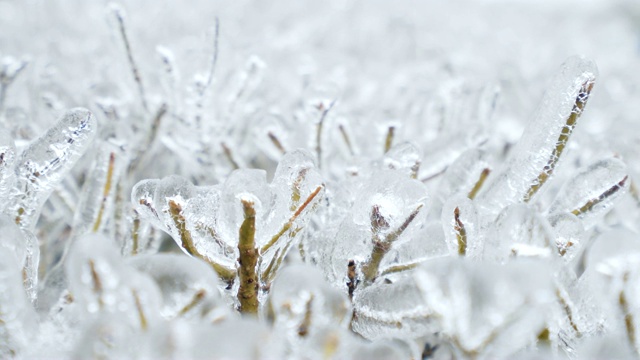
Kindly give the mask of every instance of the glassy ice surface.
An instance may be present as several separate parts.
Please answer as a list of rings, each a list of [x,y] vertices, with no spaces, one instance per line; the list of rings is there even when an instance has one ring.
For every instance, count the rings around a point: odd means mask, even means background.
[[[630,182],[625,164],[620,160],[613,158],[596,162],[581,170],[570,180],[565,184],[552,204],[550,208],[550,213],[568,212],[573,214],[580,218],[589,218],[601,216],[605,214],[607,210],[611,208],[615,200],[627,190]]]
[[[549,271],[539,262],[525,261],[511,262],[505,265],[499,265],[488,263],[475,263],[452,258],[428,261],[415,274],[414,278],[423,295],[426,306],[431,310],[432,318],[438,322],[443,332],[449,337],[459,353],[463,356],[474,356],[479,353],[485,356],[506,356],[528,343],[534,342],[537,335],[544,327],[544,315],[553,299],[553,288]]]
[[[42,205],[66,173],[79,159],[91,143],[97,131],[97,123],[95,118],[87,109],[75,108],[63,114],[52,128],[29,145],[19,156],[16,161],[16,192],[10,206],[7,210],[11,215],[16,217],[16,221],[23,229],[33,230]]]
[[[580,57],[572,57],[565,62],[552,82],[524,132],[522,137],[501,170],[495,173],[481,197],[487,208],[495,211],[508,205],[533,198],[538,193],[531,190],[543,185],[547,177],[551,176],[558,160],[578,120],[571,116],[579,116],[583,109],[576,107],[576,101],[586,102],[589,95],[586,89],[590,90],[594,83],[598,72],[595,63],[588,59]]]
[[[214,272],[206,263],[189,257],[171,254],[162,254],[154,256],[142,256],[134,257],[127,263],[139,271],[148,275],[157,283],[162,294],[162,306],[159,311],[162,318],[171,319],[176,317],[199,318],[205,318],[211,316],[215,316],[219,318],[224,318],[227,312],[227,304],[222,300],[219,289],[222,285]]]
[[[73,0],[58,3],[0,1],[0,231],[0,358],[220,358],[349,359],[550,358],[633,357],[640,353],[639,319],[640,220],[638,104],[638,3],[622,0],[580,2],[442,2],[328,1],[317,3],[286,0],[277,6],[245,0],[224,4],[198,0],[189,6],[173,1],[124,0],[117,5]],[[571,56],[553,78],[554,68],[574,52],[598,59],[602,77],[591,59]]]

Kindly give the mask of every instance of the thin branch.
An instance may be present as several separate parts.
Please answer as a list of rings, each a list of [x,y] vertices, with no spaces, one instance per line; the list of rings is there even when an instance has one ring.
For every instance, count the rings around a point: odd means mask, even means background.
[[[349,260],[347,270],[347,280],[348,278],[347,285],[348,289],[349,299],[352,300],[354,292],[358,285],[359,284],[359,280],[357,278],[357,266],[355,261],[353,260]]]
[[[457,206],[454,211],[454,232],[455,232],[458,245],[458,254],[465,257],[467,249],[467,235],[466,230],[464,225],[460,219],[460,211]]]
[[[597,197],[589,200],[584,205],[579,208],[573,210],[571,213],[577,216],[583,215],[593,209],[597,205],[614,195],[623,188],[629,176],[625,176],[624,178],[610,188],[605,191]]]
[[[350,138],[346,130],[342,124],[339,125],[339,130],[341,134],[342,138],[346,145],[352,157],[353,156],[355,155],[350,139]]]
[[[384,276],[387,275],[401,272],[413,269],[417,267],[420,263],[421,262],[412,262],[414,263],[410,263],[404,264],[391,266],[385,269],[380,272],[380,276]]]
[[[623,290],[620,291],[619,296],[619,304],[621,308],[624,318],[625,326],[627,334],[628,339],[631,345],[636,352],[640,352],[636,343],[636,328],[634,322],[634,318],[629,305],[626,295],[624,291],[624,287],[627,283],[629,275],[628,273],[625,273],[623,277]]]
[[[268,131],[268,134],[267,134],[269,138],[276,148],[283,154],[287,153],[284,147],[278,138],[272,131]]]
[[[381,215],[377,206],[373,207],[371,216],[373,239],[373,247],[372,252],[366,262],[362,267],[362,272],[364,276],[364,280],[366,284],[373,282],[378,276],[380,265],[384,257],[389,251],[392,245],[414,220],[424,205],[420,203],[401,225],[395,230],[386,235],[384,239],[379,239],[379,229],[388,227],[388,223],[386,221]]]
[[[141,302],[138,295],[136,290],[132,288],[132,296],[133,294],[135,304],[139,317],[140,324],[143,331],[146,331],[148,327],[148,322],[144,313]]]
[[[395,134],[395,126],[389,126],[385,140],[384,151],[384,153],[387,153],[391,148],[392,147]]]
[[[234,170],[239,169],[239,165],[238,164],[234,158],[231,149],[223,142],[221,142],[221,146],[223,150],[225,156],[231,165]]]
[[[135,81],[138,87],[139,94],[141,101],[143,107],[145,111],[148,111],[148,106],[147,102],[144,88],[143,84],[138,67],[134,59],[129,39],[128,38],[126,30],[126,26],[124,18],[122,11],[119,7],[114,7],[113,10],[114,13],[118,22],[119,29],[122,40],[125,47],[127,58]]]
[[[182,213],[182,208],[178,203],[173,200],[169,200],[169,212],[180,235],[181,245],[190,255],[201,259],[210,264],[216,272],[220,278],[230,284],[235,278],[235,271],[223,265],[217,263],[202,254],[196,249],[190,232],[186,227],[186,221]]]
[[[484,183],[491,171],[489,168],[484,168],[481,173],[479,178],[472,189],[468,194],[468,198],[472,200],[473,200],[481,189]]]
[[[199,289],[194,295],[191,301],[180,310],[178,314],[180,316],[184,315],[195,307],[205,298],[206,292],[204,289]]]
[[[318,168],[321,168],[322,164],[322,140],[323,126],[326,116],[336,103],[337,99],[334,99],[329,105],[326,109],[321,103],[319,108],[322,112],[319,120],[317,125],[316,140],[316,152],[318,160]]]
[[[307,198],[301,206],[299,206],[295,213],[291,217],[282,227],[279,232],[274,235],[268,243],[263,246],[260,250],[260,254],[264,254],[289,230],[290,230],[294,222],[320,192],[323,189],[324,185],[319,185]]]
[[[96,270],[94,261],[89,259],[88,263],[92,281],[92,289],[98,298],[98,302],[101,309],[104,305],[102,297],[103,289],[102,282],[99,275]]]
[[[108,197],[111,191],[112,184],[115,165],[115,153],[111,152],[110,154],[107,173],[101,201],[99,210],[93,227],[91,232],[97,232],[100,228],[104,211]]]
[[[308,335],[310,326],[311,326],[312,315],[312,308],[314,297],[312,293],[305,305],[305,314],[303,319],[301,323],[298,328],[298,335],[302,337],[304,337]]]

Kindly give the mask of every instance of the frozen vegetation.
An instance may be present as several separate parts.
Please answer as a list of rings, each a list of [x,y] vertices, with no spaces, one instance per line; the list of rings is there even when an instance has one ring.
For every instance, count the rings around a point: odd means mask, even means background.
[[[581,2],[429,1],[169,1],[0,0],[0,358],[343,359],[564,359],[639,358],[640,343],[640,4],[630,0]]]

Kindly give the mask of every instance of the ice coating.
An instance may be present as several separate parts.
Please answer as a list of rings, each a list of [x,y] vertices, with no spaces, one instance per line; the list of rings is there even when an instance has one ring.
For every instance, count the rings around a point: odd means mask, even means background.
[[[35,140],[21,153],[16,162],[17,193],[6,211],[16,218],[16,222],[24,229],[32,230],[39,215],[43,204],[56,186],[84,153],[92,142],[97,130],[97,123],[95,118],[87,109],[75,108],[64,113],[58,120],[55,125],[39,138]]]
[[[11,196],[11,192],[15,184],[15,174],[14,170],[16,155],[16,148],[13,139],[8,131],[4,128],[0,128],[0,199],[3,199],[0,209],[5,210],[5,208],[9,203],[9,196]]]
[[[14,255],[6,251],[0,251],[0,357],[7,358],[12,358],[21,354],[28,347],[37,328],[37,318],[34,310],[27,298],[23,287],[21,273],[21,267],[15,260]]]
[[[304,347],[326,328],[347,328],[351,317],[351,306],[346,295],[328,284],[320,270],[314,267],[306,265],[293,265],[283,268],[273,283],[266,306],[267,310],[267,315],[274,324],[275,328],[284,333],[293,348]]]
[[[565,261],[570,261],[583,251],[585,231],[582,221],[572,214],[564,213],[548,217],[549,224],[551,225],[555,234],[555,242],[559,253]]]
[[[174,176],[159,180],[143,180],[134,186],[131,197],[134,208],[141,218],[148,220],[157,227],[170,234],[185,253],[203,260],[210,265],[233,292],[243,292],[247,287],[237,287],[244,279],[252,284],[258,281],[261,291],[245,296],[253,299],[256,295],[262,301],[293,243],[320,201],[324,188],[321,177],[314,169],[313,161],[307,152],[295,151],[285,155],[270,185],[266,180],[266,172],[262,170],[242,169],[233,171],[223,184],[212,186],[195,186],[182,177]]]
[[[363,179],[358,192],[356,193],[354,202],[336,230],[325,239],[325,255],[321,260],[320,265],[331,282],[340,287],[344,286],[344,276],[351,260],[366,267],[366,276],[370,282],[381,271],[380,264],[385,259],[388,252],[408,241],[420,230],[426,219],[428,196],[425,186],[419,181],[403,176],[392,170],[378,170],[373,173],[371,178]],[[424,254],[417,253],[418,257]]]
[[[105,229],[105,225],[109,223],[113,214],[116,187],[122,175],[124,160],[124,153],[115,145],[101,140],[98,146],[97,154],[91,167],[88,178],[83,187],[77,210],[74,216],[73,226],[74,236],[80,236],[90,232],[94,233]]]
[[[504,209],[499,215],[487,233],[484,251],[484,258],[488,260],[505,261],[511,257],[541,257],[551,259],[555,259],[560,251],[555,241],[555,235],[549,223],[529,206],[525,204],[515,204]]]
[[[611,158],[596,162],[581,170],[570,180],[565,184],[550,207],[550,213],[568,212],[582,219],[591,219],[602,215],[611,208],[618,197],[628,189],[629,183],[627,167],[620,159]],[[586,224],[593,224],[593,222],[588,222],[582,221]]]
[[[159,287],[162,294],[162,306],[159,314],[166,319],[171,319],[177,317],[194,318],[214,316],[219,320],[228,314],[226,303],[222,301],[219,291],[223,286],[219,279],[208,264],[193,258],[176,254],[160,254],[152,256],[136,256],[129,260],[128,264],[139,271],[147,274],[152,277]]]
[[[430,310],[423,301],[421,293],[414,280],[409,276],[402,276],[383,280],[361,290],[354,296],[354,318],[352,322],[353,330],[368,340],[378,340],[382,338],[401,337],[415,337],[427,334],[431,328]]]
[[[554,298],[554,293],[550,271],[546,269],[544,263],[528,261],[515,261],[502,265],[466,261],[458,258],[445,258],[427,262],[415,272],[414,278],[423,295],[425,304],[431,311],[443,332],[450,338],[458,354],[469,357],[481,354],[485,357],[494,358],[504,357],[533,340],[545,325],[544,316]]]
[[[383,162],[383,166],[389,169],[402,171],[408,176],[412,178],[417,178],[422,160],[422,149],[416,144],[409,142],[402,142],[392,147],[384,156],[382,162]]]
[[[143,330],[154,325],[158,320],[159,309],[162,297],[157,285],[151,278],[125,265],[117,250],[110,240],[100,235],[91,234],[80,238],[74,243],[70,250],[65,269],[69,285],[69,290],[73,295],[73,301],[78,303],[78,310],[86,316],[98,318],[106,313],[120,318],[124,323],[133,328]]]
[[[567,59],[550,85],[533,117],[523,133],[522,137],[501,169],[491,179],[486,189],[479,198],[487,210],[495,213],[510,204],[532,200],[540,188],[552,174],[571,134],[585,106],[598,73],[595,63],[588,59],[578,56]]]
[[[475,204],[468,198],[466,194],[450,197],[443,206],[442,215],[442,225],[450,254],[453,256],[462,256],[477,257],[482,254],[484,241],[480,236],[478,214]]]

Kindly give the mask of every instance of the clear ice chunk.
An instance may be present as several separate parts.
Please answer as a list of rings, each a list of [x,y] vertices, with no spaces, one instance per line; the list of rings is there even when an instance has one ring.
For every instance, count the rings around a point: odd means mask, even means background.
[[[205,318],[211,314],[222,318],[226,315],[227,303],[223,301],[219,292],[222,284],[209,265],[199,260],[179,254],[158,254],[154,255],[142,255],[131,258],[127,263],[135,269],[150,276],[157,283],[162,295],[162,305],[159,312],[164,319],[172,319],[177,317],[192,318]]]
[[[562,212],[568,212],[582,219],[586,227],[590,227],[597,223],[595,219],[605,214],[613,205],[616,199],[629,188],[628,174],[626,165],[621,161],[615,158],[611,158],[596,162],[581,170],[561,188],[550,207],[550,214],[556,214]]]
[[[312,266],[299,264],[287,266],[281,271],[274,281],[266,305],[267,317],[272,321],[277,332],[281,332],[286,335],[287,340],[294,352],[306,348],[309,342],[328,328],[340,328],[347,329],[351,318],[351,306],[346,295],[328,284],[320,270]]]
[[[29,145],[19,156],[16,162],[16,193],[13,197],[11,204],[6,211],[9,215],[14,217],[21,228],[33,231],[40,213],[42,206],[54,189],[89,147],[97,131],[97,123],[95,118],[87,109],[75,108],[64,113],[48,131]]]
[[[159,321],[158,317],[162,296],[160,290],[154,281],[148,276],[133,269],[125,264],[111,240],[99,235],[91,234],[80,238],[71,247],[65,265],[69,288],[75,302],[79,305],[79,309],[85,316],[98,318],[102,314],[111,314],[132,328],[145,330]]]
[[[545,313],[555,298],[552,277],[545,263],[520,260],[501,265],[484,262],[476,262],[454,257],[429,261],[416,270],[414,277],[423,295],[425,305],[431,312],[431,318],[435,320],[443,334],[448,337],[460,356],[471,357],[479,356],[491,358],[503,358],[534,342],[545,325]]]
[[[550,259],[557,258],[559,251],[555,241],[556,237],[549,223],[527,204],[515,204],[504,209],[487,231],[484,249],[484,259],[498,261],[505,261],[510,257],[538,257]]]
[[[527,202],[534,198],[538,191],[551,176],[575,126],[585,106],[598,73],[595,62],[582,57],[571,57],[564,63],[545,94],[539,106],[522,135],[520,140],[501,169],[490,177],[486,189],[479,198],[487,210],[495,214],[508,205],[521,202]]]
[[[392,147],[384,156],[382,160],[384,168],[392,170],[396,170],[414,179],[417,179],[422,159],[422,149],[416,144],[409,142],[402,142]]]
[[[36,333],[37,327],[37,319],[36,314],[31,304],[25,295],[22,278],[22,267],[16,260],[15,256],[12,252],[6,251],[0,251],[0,357],[5,358],[14,358],[26,350],[34,340],[32,337]]]
[[[90,232],[92,233],[104,231],[112,220],[116,194],[116,188],[124,169],[123,168],[127,162],[124,158],[125,154],[117,145],[104,141],[100,141],[97,145],[97,153],[89,171],[87,179],[83,186],[73,222],[73,237],[81,236]],[[113,236],[113,231],[109,234]]]
[[[467,197],[466,193],[449,198],[443,207],[442,216],[442,225],[450,254],[454,256],[459,255],[459,256],[478,257],[482,255],[484,241],[481,238],[481,234],[477,211],[474,202]]]
[[[409,275],[397,278],[386,278],[358,291],[354,297],[354,317],[352,321],[352,329],[365,338],[373,341],[385,338],[413,338],[427,334],[432,330],[430,317],[431,311],[423,300],[422,295],[414,280]]]

